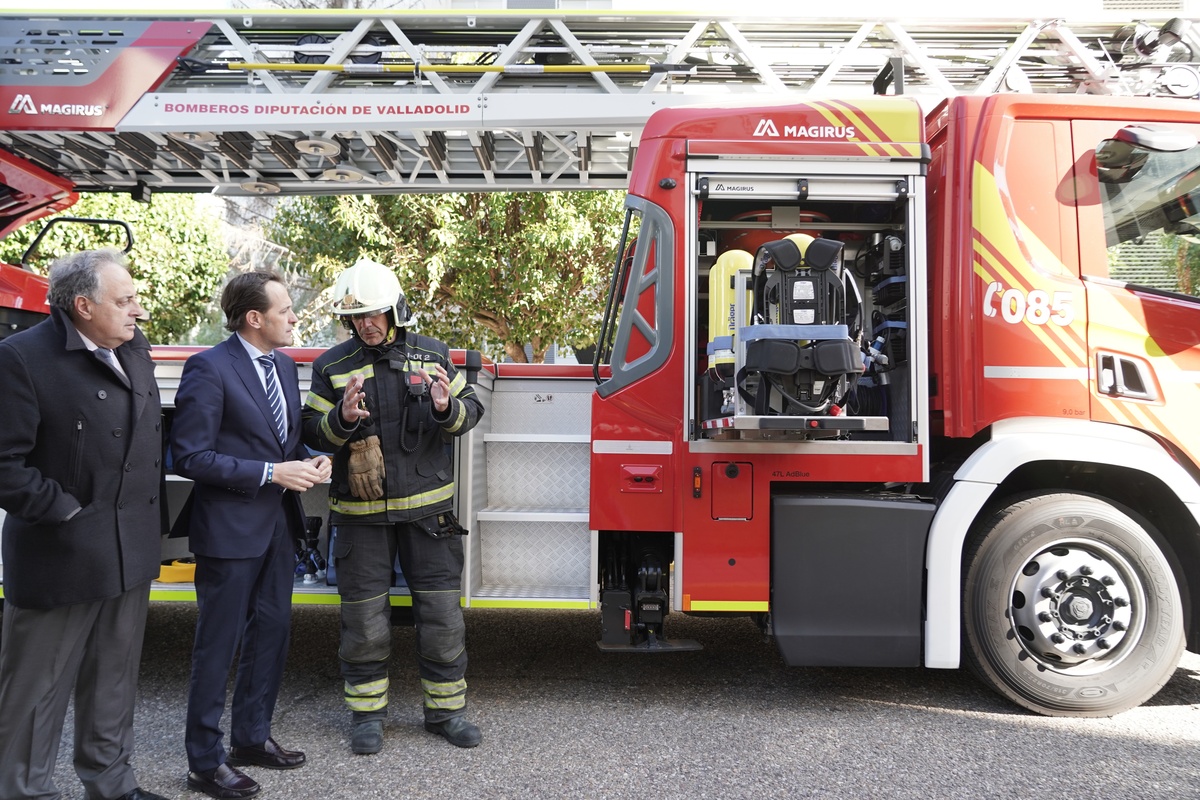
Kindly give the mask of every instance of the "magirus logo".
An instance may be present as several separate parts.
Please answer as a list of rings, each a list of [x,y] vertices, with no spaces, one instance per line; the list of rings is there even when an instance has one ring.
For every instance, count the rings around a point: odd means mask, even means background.
[[[30,94],[17,94],[14,99],[7,113],[12,114],[22,113],[29,114],[38,114]]]
[[[771,119],[762,118],[758,123],[753,135],[756,137],[761,137],[765,136],[778,137],[779,133],[775,124]]]
[[[756,137],[765,137],[799,139],[853,139],[856,135],[855,126],[812,125],[808,126],[798,125],[785,125],[782,130],[782,134],[773,120],[768,118],[761,118],[752,135]]]
[[[36,115],[40,114],[74,116],[87,116],[98,117],[104,114],[105,106],[96,104],[72,104],[44,103],[39,106],[35,104],[31,95],[22,93],[15,96],[8,112],[10,114],[25,114]]]

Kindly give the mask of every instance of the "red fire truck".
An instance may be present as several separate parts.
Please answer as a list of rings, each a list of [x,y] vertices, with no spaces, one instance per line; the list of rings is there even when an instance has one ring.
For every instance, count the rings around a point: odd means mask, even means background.
[[[790,665],[971,668],[998,692],[1028,709],[1050,715],[1108,716],[1146,701],[1169,679],[1185,647],[1200,653],[1200,440],[1192,414],[1200,404],[1200,299],[1131,280],[1131,265],[1165,257],[1200,235],[1200,120],[1194,100],[984,93],[945,100],[928,112],[909,97],[800,98],[760,105],[683,104],[648,117],[628,175],[627,215],[593,367],[482,363],[477,388],[488,409],[482,424],[456,444],[459,516],[469,525],[464,606],[599,609],[603,650],[665,652],[699,646],[666,636],[669,613],[753,616]],[[237,165],[237,148],[205,151],[211,140],[192,133],[193,153],[174,143],[122,152],[126,178],[140,160],[174,158]],[[159,377],[168,408],[186,350],[161,348]],[[69,204],[73,185],[39,173],[44,208]],[[147,93],[126,119],[150,120],[164,97]],[[298,602],[337,602],[324,587],[298,587]],[[155,599],[189,599],[188,587],[159,584]],[[6,302],[26,311],[35,292],[17,285]],[[227,99],[217,93],[187,113],[210,114]],[[13,137],[14,150],[41,158],[30,137]],[[449,170],[444,147],[418,163]],[[231,146],[236,117],[223,118],[220,143]],[[331,152],[335,142],[305,138],[303,147]],[[475,157],[496,166],[495,152],[481,146]],[[6,182],[23,158],[4,158]],[[320,121],[338,129],[336,107]]]
[[[3,205],[0,209],[0,239],[26,223],[68,208],[79,199],[70,182],[57,177],[36,166],[0,149],[0,182],[5,188]],[[0,263],[0,338],[28,327],[44,318],[48,313],[46,302],[46,282],[44,278],[18,266]]]

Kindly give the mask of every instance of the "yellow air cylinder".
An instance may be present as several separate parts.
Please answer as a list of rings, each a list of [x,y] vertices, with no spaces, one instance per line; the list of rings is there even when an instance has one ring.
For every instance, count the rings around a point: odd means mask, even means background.
[[[733,348],[733,338],[735,334],[735,316],[737,300],[733,286],[733,276],[740,270],[750,270],[753,265],[754,256],[745,250],[733,249],[720,254],[709,273],[709,331],[708,364],[710,371],[726,364],[731,371],[735,360]],[[743,312],[745,312],[745,298],[743,298]]]

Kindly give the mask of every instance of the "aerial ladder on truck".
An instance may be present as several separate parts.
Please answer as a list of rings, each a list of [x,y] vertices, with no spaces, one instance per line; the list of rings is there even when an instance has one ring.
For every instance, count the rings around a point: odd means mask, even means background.
[[[1195,406],[1195,298],[1125,282],[1111,265],[1136,246],[1194,233],[1198,32],[1186,19],[837,21],[663,14],[313,14],[244,12],[203,16],[0,15],[4,56],[17,62],[0,83],[0,101],[11,109],[0,137],[16,222],[70,203],[72,193],[190,191],[237,195],[628,188],[628,219],[594,369],[485,363],[478,377],[486,420],[457,444],[459,518],[470,521],[464,605],[600,609],[603,649],[656,653],[695,646],[664,635],[670,612],[753,616],[791,664],[958,667],[961,659],[1012,701],[1044,714],[1111,714],[1144,701],[1169,677],[1183,647],[1200,648],[1200,625],[1192,613],[1200,568],[1198,439],[1185,411]],[[162,349],[159,378],[168,407],[183,351]],[[187,598],[187,588],[155,587],[156,598]],[[314,588],[297,598],[330,603],[337,597]],[[16,184],[18,165],[41,182]]]

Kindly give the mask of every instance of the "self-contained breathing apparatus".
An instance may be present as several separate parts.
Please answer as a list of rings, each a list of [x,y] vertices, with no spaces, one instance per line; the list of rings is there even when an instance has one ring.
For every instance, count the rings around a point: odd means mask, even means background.
[[[710,299],[708,329],[710,338],[707,348],[707,371],[704,377],[705,418],[726,417],[734,414],[734,379],[736,370],[734,344],[739,317],[738,304],[739,294],[735,289],[738,272],[749,272],[755,257],[743,249],[730,249],[719,256],[709,272]]]
[[[862,337],[862,302],[853,274],[842,265],[843,242],[798,233],[759,246],[751,268],[751,307],[749,324],[736,332],[745,348],[744,362],[736,377],[736,389],[753,415],[813,416],[842,414],[841,404],[863,370]]]

